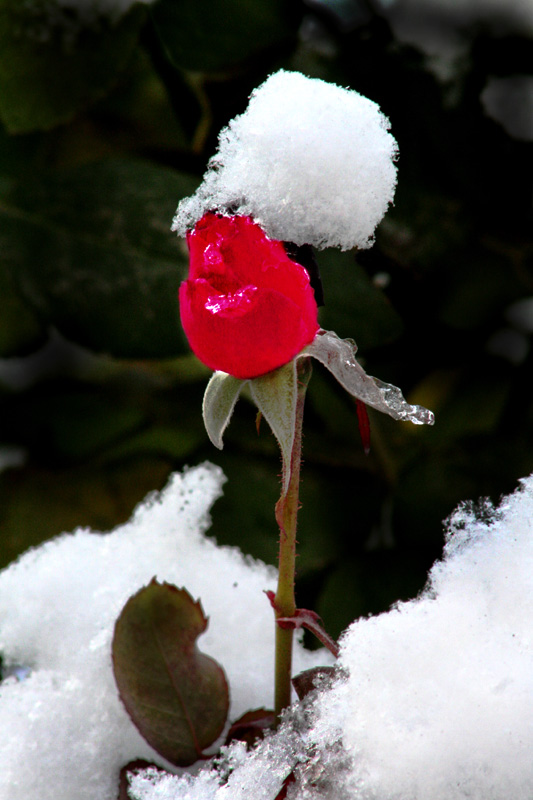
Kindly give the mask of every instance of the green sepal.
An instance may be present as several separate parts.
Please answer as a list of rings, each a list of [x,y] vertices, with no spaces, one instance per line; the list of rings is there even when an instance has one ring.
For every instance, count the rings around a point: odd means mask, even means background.
[[[238,379],[222,371],[216,371],[212,376],[206,388],[203,400],[203,417],[206,430],[211,441],[218,449],[223,449],[223,434],[229,422],[241,391],[246,381]]]
[[[287,491],[290,478],[290,463],[294,440],[296,420],[295,420],[298,390],[297,377],[297,365],[295,359],[279,368],[249,381],[252,398],[269,425],[277,440],[281,450],[283,465],[283,492]]]

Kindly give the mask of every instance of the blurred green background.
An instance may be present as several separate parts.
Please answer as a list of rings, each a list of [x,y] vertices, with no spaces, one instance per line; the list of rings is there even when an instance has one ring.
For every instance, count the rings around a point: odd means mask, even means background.
[[[531,232],[533,109],[533,19],[517,17],[510,2],[494,16],[446,11],[434,0],[422,6],[414,0],[307,0],[157,0],[152,5],[135,4],[122,16],[84,20],[52,1],[0,1],[0,567],[42,540],[82,525],[106,531],[123,521],[149,491],[163,487],[171,471],[209,459],[222,466],[228,478],[223,498],[214,506],[212,536],[274,564],[278,539],[272,509],[279,493],[280,458],[266,425],[256,435],[254,407],[240,400],[221,453],[211,446],[201,424],[201,399],[210,373],[191,356],[179,325],[177,288],[187,269],[186,247],[169,230],[177,202],[194,191],[215,148],[219,129],[246,107],[249,92],[277,68],[294,69],[353,88],[379,103],[400,146],[399,181],[395,204],[379,228],[375,247],[359,253],[319,252],[326,301],[320,324],[356,341],[366,371],[401,387],[408,399],[434,409],[435,428],[422,429],[371,413],[372,451],[363,455],[354,404],[316,364],[306,412],[297,592],[300,605],[316,609],[335,636],[356,616],[380,611],[417,594],[443,544],[443,521],[461,500],[501,497],[533,470],[532,334],[533,328],[533,243]]]

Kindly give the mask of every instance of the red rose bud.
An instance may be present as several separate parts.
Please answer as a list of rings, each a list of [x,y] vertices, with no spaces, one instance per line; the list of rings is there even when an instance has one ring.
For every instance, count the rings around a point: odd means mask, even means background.
[[[197,357],[211,369],[223,371],[241,379],[253,378],[271,371],[288,362],[313,340],[318,331],[317,306],[306,268],[289,258],[282,243],[268,238],[259,226],[250,217],[238,216],[229,217],[207,213],[187,235],[190,257],[189,278],[181,284],[179,293],[181,322],[190,345]]]

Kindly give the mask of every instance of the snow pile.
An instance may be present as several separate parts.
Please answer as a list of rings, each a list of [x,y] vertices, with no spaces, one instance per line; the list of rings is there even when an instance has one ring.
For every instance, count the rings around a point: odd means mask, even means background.
[[[319,247],[362,248],[370,246],[374,231],[393,199],[396,182],[396,168],[393,162],[397,155],[397,143],[388,131],[389,123],[375,103],[355,92],[321,80],[308,78],[299,73],[281,70],[271,76],[252,93],[246,112],[232,120],[220,133],[218,151],[211,160],[203,181],[194,196],[181,201],[172,227],[182,236],[209,210],[253,216],[271,238]]]
[[[504,501],[497,513],[485,505],[480,522],[469,508],[461,507],[450,520],[444,560],[433,567],[427,588],[420,600],[402,604],[387,614],[354,624],[343,640],[341,663],[350,670],[350,677],[320,701],[319,739],[333,737],[340,728],[344,745],[355,761],[346,784],[355,797],[412,800],[453,800],[472,797],[476,800],[504,800],[533,797],[533,561],[533,478],[528,478],[519,492]]]
[[[224,477],[217,467],[206,465],[174,476],[165,491],[148,499],[138,508],[131,521],[108,535],[82,530],[62,536],[30,551],[0,574],[0,649],[8,677],[0,686],[0,728],[4,733],[0,747],[0,800],[116,800],[119,768],[138,757],[164,764],[135,730],[118,698],[111,667],[111,642],[115,620],[128,598],[153,578],[186,587],[195,599],[200,597],[210,625],[198,642],[201,650],[217,659],[227,672],[231,694],[230,720],[250,709],[272,704],[274,636],[272,610],[262,590],[275,588],[275,570],[243,557],[235,548],[220,547],[202,534],[209,524],[208,509],[221,492]],[[300,645],[296,652],[296,670],[324,661],[324,653],[306,653]]]
[[[197,778],[161,778],[149,773],[140,774],[132,783],[135,800],[240,800],[248,797],[275,800],[281,779],[294,769],[295,781],[288,787],[287,800],[508,800],[532,800],[533,791],[533,475],[495,511],[487,503],[476,513],[464,505],[450,519],[444,559],[432,568],[427,588],[420,599],[399,605],[388,613],[354,623],[343,637],[340,664],[348,675],[317,696],[292,727],[271,738],[247,758],[235,748],[227,756],[235,767],[226,786],[222,785],[216,772],[207,770]],[[268,791],[257,791],[261,766],[268,779]],[[278,774],[276,787],[271,785],[273,773]]]

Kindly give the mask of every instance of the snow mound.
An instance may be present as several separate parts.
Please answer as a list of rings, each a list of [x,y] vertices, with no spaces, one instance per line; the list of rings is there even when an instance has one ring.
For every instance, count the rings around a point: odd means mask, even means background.
[[[231,696],[230,720],[250,709],[272,704],[274,631],[272,610],[263,590],[275,588],[276,570],[245,557],[235,548],[219,547],[203,534],[210,523],[208,509],[221,492],[224,476],[219,468],[208,464],[174,475],[164,492],[146,498],[128,523],[105,535],[83,530],[61,536],[28,552],[0,574],[0,649],[5,674],[13,673],[0,684],[0,729],[5,732],[0,749],[0,800],[116,800],[119,769],[135,758],[164,763],[136,731],[119,700],[112,671],[111,646],[114,624],[127,599],[154,578],[187,587],[194,599],[200,598],[210,624],[199,640],[199,648],[219,661],[227,673]],[[303,669],[321,661],[321,656],[296,647],[296,669]]]
[[[433,566],[427,586],[420,598],[394,607],[390,612],[355,622],[343,636],[339,661],[341,677],[296,709],[283,729],[246,756],[235,747],[223,756],[234,765],[225,783],[222,769],[207,769],[195,778],[164,777],[142,772],[132,780],[132,796],[137,800],[275,800],[285,780],[292,772],[293,780],[287,784],[286,800],[532,800],[533,791],[533,475],[512,496],[504,499],[498,510],[484,502],[477,508],[463,504],[448,521],[444,559]],[[268,778],[257,792],[262,773]]]

